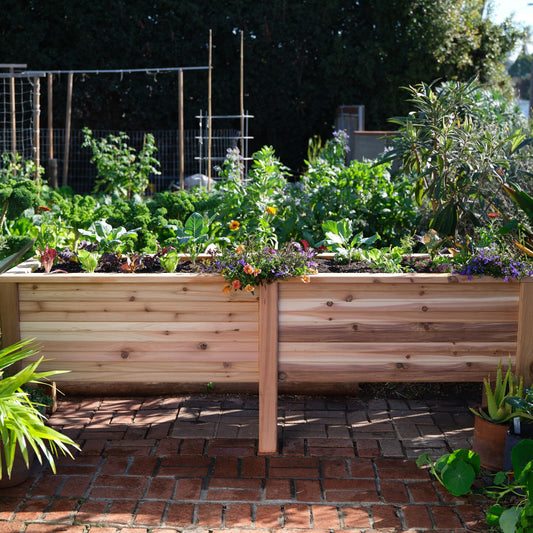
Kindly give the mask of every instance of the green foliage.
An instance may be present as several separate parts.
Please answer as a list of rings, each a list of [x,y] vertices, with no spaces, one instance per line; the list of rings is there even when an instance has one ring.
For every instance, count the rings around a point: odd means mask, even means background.
[[[135,149],[127,144],[129,137],[123,132],[116,136],[112,135],[98,140],[93,138],[92,130],[84,128],[85,137],[82,146],[90,148],[93,154],[91,161],[96,164],[98,175],[96,182],[95,192],[102,190],[105,194],[113,194],[121,198],[129,199],[135,194],[143,194],[149,183],[149,174],[160,174],[158,169],[159,163],[153,156],[157,149],[152,134],[145,134],[143,148],[137,154]]]
[[[511,369],[511,359],[509,358],[508,368],[505,374],[502,373],[502,364],[500,359],[495,379],[493,385],[490,379],[484,379],[484,387],[486,396],[487,404],[486,410],[482,408],[477,410],[471,409],[474,414],[492,422],[502,424],[507,423],[513,418],[519,415],[519,413],[507,399],[515,397],[523,398],[523,378],[518,379],[513,373]]]
[[[32,179],[35,172],[35,166],[32,161],[24,160],[17,154],[5,152],[1,156],[0,179],[0,234],[4,231],[5,221],[17,219],[28,209],[37,207],[39,199],[39,189]]]
[[[417,175],[416,198],[420,203],[424,197],[429,203],[433,213],[431,228],[444,235],[455,237],[457,233],[465,234],[469,227],[480,225],[480,217],[490,209],[498,194],[499,176],[503,169],[508,169],[515,158],[516,149],[524,139],[524,135],[519,129],[509,129],[509,119],[501,120],[503,127],[494,127],[494,115],[487,111],[490,107],[482,96],[480,86],[474,81],[444,84],[439,88],[423,83],[408,88],[413,109],[408,116],[390,120],[400,127],[399,133],[392,141],[394,150],[386,155],[387,160],[400,159],[405,170]]]
[[[524,439],[511,450],[511,457],[513,469],[510,473],[499,472],[494,476],[493,485],[482,487],[479,492],[495,502],[486,512],[487,525],[499,527],[503,533],[526,533],[532,530],[533,524],[533,439]],[[429,453],[422,454],[417,460],[417,465],[421,467],[428,466],[430,471],[441,484],[454,496],[460,496],[470,493],[473,485],[480,473],[480,459],[477,453],[467,450],[459,449],[434,461],[431,460]]]
[[[340,263],[350,263],[354,260],[361,260],[363,256],[362,252],[363,248],[368,248],[379,239],[379,235],[375,234],[369,237],[364,237],[362,231],[354,234],[352,221],[349,219],[344,219],[339,221],[328,220],[322,224],[322,229],[325,235],[324,240],[319,243],[319,246],[326,246],[328,250],[334,252],[336,261]]]
[[[227,227],[226,236],[236,239],[238,234],[231,235],[232,228],[227,226],[233,221],[238,221],[241,233],[246,232],[248,236],[263,245],[275,246],[278,241],[276,228],[281,224],[285,213],[279,209],[285,197],[285,188],[287,184],[287,169],[275,155],[274,148],[267,146],[253,154],[253,161],[247,177],[248,183],[243,182],[237,170],[241,161],[238,151],[230,151],[229,156],[223,164],[221,174],[227,177],[216,184],[216,193],[222,198],[218,207],[219,212],[215,213],[216,219],[222,227]]]
[[[126,247],[126,241],[127,237],[136,235],[136,229],[128,231],[123,227],[114,228],[104,220],[100,220],[93,223],[88,230],[79,230],[81,234],[89,238],[91,242],[98,244],[98,249],[100,252],[119,253],[124,251]]]
[[[322,223],[326,220],[351,219],[353,226],[353,231],[368,234],[379,234],[383,245],[399,245],[407,227],[414,228],[420,216],[412,198],[412,186],[408,175],[402,174],[391,176],[389,164],[374,165],[368,162],[352,161],[349,166],[345,166],[343,153],[338,149],[343,136],[337,135],[328,143],[300,180],[287,188],[283,207],[284,221],[280,228],[280,241],[305,239],[314,247],[323,238]],[[337,150],[339,157],[331,157]]]
[[[49,376],[55,375],[62,372],[57,371],[37,372],[37,369],[43,358],[30,362],[19,371],[8,377],[4,377],[4,371],[11,366],[24,359],[38,356],[38,351],[31,340],[24,340],[0,350],[0,440],[3,445],[3,454],[0,454],[0,478],[6,474],[10,477],[16,449],[20,450],[28,468],[29,460],[28,450],[33,449],[38,459],[42,465],[44,459],[48,462],[55,474],[55,464],[54,457],[60,452],[72,457],[69,446],[79,450],[78,446],[71,439],[46,425],[45,420],[38,407],[31,399],[29,395],[22,387],[28,384],[40,384],[45,383]]]
[[[80,249],[77,253],[78,259],[84,270],[89,273],[93,273],[98,265],[99,258],[99,254],[95,252],[91,252],[85,249]]]
[[[160,263],[162,267],[166,272],[171,273],[175,272],[179,261],[178,253],[174,250],[169,250],[160,256]]]
[[[191,199],[191,195],[186,191],[178,191],[174,192],[168,191],[155,193],[150,201],[148,201],[147,205],[151,213],[154,214],[161,208],[165,208],[168,219],[173,219],[184,222],[191,213],[195,211],[195,207]]]

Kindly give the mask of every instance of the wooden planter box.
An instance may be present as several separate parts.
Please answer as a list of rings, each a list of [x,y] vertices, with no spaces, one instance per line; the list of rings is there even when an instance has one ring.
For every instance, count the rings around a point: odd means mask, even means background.
[[[442,274],[317,274],[308,285],[296,279],[258,288],[255,295],[243,292],[224,295],[222,277],[196,274],[4,274],[0,276],[0,316],[4,346],[22,338],[35,338],[42,346],[42,354],[51,360],[43,363],[41,369],[71,370],[57,377],[58,383],[97,383],[108,393],[116,383],[259,383],[260,411],[260,452],[271,453],[277,449],[276,423],[278,382],[295,383],[392,381],[403,382],[479,381],[495,370],[500,359],[511,357],[516,370],[531,384],[533,356],[533,279],[506,282],[489,277],[473,278]]]

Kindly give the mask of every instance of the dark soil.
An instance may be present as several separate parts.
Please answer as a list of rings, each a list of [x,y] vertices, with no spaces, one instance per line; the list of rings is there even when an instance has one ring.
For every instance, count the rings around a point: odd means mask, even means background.
[[[372,266],[368,263],[364,261],[354,261],[349,264],[340,264],[329,258],[316,258],[317,267],[318,273],[380,273],[384,270]],[[59,260],[52,269],[52,272],[63,273],[73,273],[84,272],[80,264],[76,262]],[[191,273],[202,272],[200,261],[194,265],[191,261],[179,261],[176,272],[181,273]],[[157,259],[150,264],[145,264],[134,272],[141,273],[164,273]],[[127,270],[121,270],[116,266],[109,266],[109,268],[102,267],[98,267],[95,272],[97,273],[106,272],[127,272]],[[416,267],[412,266],[417,272],[426,272],[430,271],[425,264],[419,263]],[[37,272],[44,272],[40,268]]]

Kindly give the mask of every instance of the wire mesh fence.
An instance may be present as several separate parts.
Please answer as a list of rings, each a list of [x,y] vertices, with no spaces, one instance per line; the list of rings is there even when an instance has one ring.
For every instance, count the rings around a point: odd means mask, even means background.
[[[179,130],[160,130],[152,132],[158,149],[155,155],[160,164],[160,175],[151,175],[150,180],[152,192],[168,189],[172,184],[180,184]],[[95,164],[91,163],[92,153],[90,149],[82,147],[84,135],[82,130],[72,130],[70,134],[70,144],[67,183],[78,194],[90,193],[94,188],[97,172]],[[207,174],[207,139],[197,130],[184,130],[184,172],[186,176],[198,173]],[[215,168],[224,160],[228,148],[234,148],[238,145],[239,131],[231,129],[213,130],[211,159],[212,163],[212,177],[216,176]],[[65,129],[54,129],[53,142],[53,154],[57,164],[59,185],[65,183],[63,175],[65,147]],[[126,131],[128,142],[137,152],[142,148],[145,131]],[[41,143],[42,165],[46,170],[49,151],[49,139],[47,130],[43,129],[41,133]],[[110,135],[118,135],[119,131],[101,130],[93,130],[93,138],[101,138]]]

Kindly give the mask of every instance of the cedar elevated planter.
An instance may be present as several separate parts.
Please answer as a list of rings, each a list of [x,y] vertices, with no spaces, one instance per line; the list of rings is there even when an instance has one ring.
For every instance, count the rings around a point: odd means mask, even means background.
[[[144,383],[259,383],[260,412],[259,443],[260,453],[274,453],[277,448],[277,402],[278,382],[295,383],[395,381],[400,382],[480,381],[496,369],[499,361],[511,355],[516,372],[524,376],[526,384],[531,383],[533,356],[533,279],[507,282],[489,277],[473,278],[444,274],[316,274],[307,285],[295,279],[257,288],[255,295],[243,292],[227,295],[222,292],[223,278],[214,275],[184,274],[7,274],[0,275],[0,315],[4,346],[22,338],[36,338],[49,361],[42,362],[42,369],[71,370],[56,377],[59,385],[92,383],[106,394],[119,384]]]

